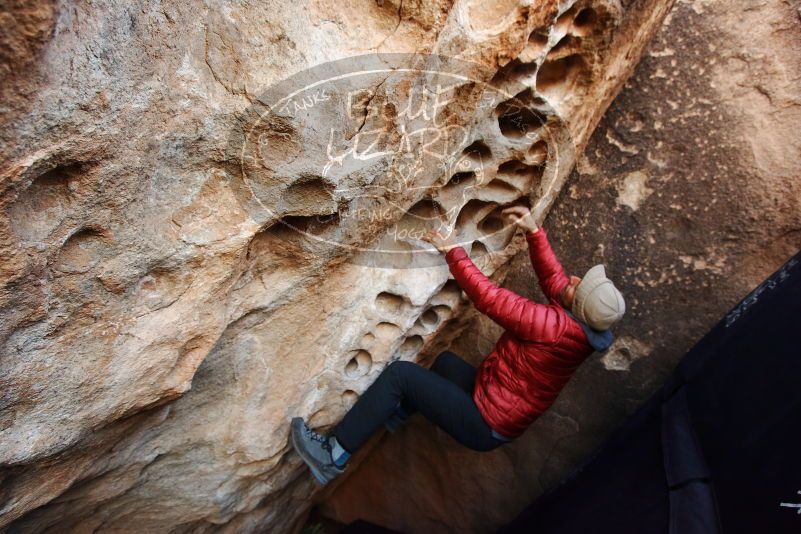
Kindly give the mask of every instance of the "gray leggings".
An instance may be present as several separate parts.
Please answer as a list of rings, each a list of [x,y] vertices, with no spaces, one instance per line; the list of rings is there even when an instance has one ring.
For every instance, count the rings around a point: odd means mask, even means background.
[[[444,351],[437,358],[429,370],[413,362],[397,360],[388,365],[332,431],[341,445],[350,453],[355,453],[392,414],[399,402],[402,409],[409,415],[418,411],[464,446],[477,451],[488,451],[506,443],[492,435],[492,430],[484,420],[472,398],[476,369],[453,353]]]

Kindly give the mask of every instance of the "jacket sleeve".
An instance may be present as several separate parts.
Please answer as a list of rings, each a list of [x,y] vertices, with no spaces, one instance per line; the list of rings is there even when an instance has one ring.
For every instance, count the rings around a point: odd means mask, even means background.
[[[527,232],[526,237],[529,247],[530,260],[537,276],[539,284],[545,296],[554,304],[561,305],[560,295],[565,286],[569,284],[569,280],[563,268],[552,249],[547,237],[544,227],[535,232]]]
[[[452,274],[478,310],[515,336],[521,339],[549,343],[556,341],[563,318],[552,306],[540,304],[525,298],[509,290],[497,286],[476,267],[463,248],[457,247],[450,250],[445,256]]]

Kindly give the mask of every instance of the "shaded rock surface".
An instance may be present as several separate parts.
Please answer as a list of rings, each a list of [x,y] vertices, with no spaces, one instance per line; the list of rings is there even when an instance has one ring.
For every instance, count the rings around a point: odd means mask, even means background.
[[[628,314],[616,330],[617,342],[605,355],[595,354],[581,367],[553,407],[514,443],[486,454],[469,452],[419,416],[399,432],[385,437],[359,469],[319,509],[320,513],[346,522],[358,517],[407,532],[486,532],[509,519],[540,494],[550,489],[603,442],[604,438],[656,390],[681,357],[722,315],[801,247],[801,138],[796,132],[801,120],[801,25],[798,2],[776,1],[756,3],[745,10],[736,2],[678,1],[632,76],[599,125],[545,223],[555,249],[568,271],[580,275],[595,263],[603,262],[627,298]],[[451,349],[478,365],[502,331],[480,315],[467,324]],[[542,300],[526,254],[521,253],[498,277],[505,286],[534,299]]]
[[[0,142],[0,527],[16,531],[292,531],[316,499],[325,498],[287,442],[288,419],[300,414],[321,430],[335,423],[388,362],[400,358],[422,362],[449,344],[471,319],[463,296],[440,265],[412,270],[374,267],[349,246],[380,242],[389,230],[415,231],[437,205],[490,274],[519,252],[524,240],[497,228],[500,207],[526,201],[543,219],[605,109],[629,74],[670,3],[662,0],[564,2],[294,3],[108,2],[104,3],[10,2],[2,5]],[[328,175],[308,164],[304,148],[323,148],[313,124],[276,113],[265,127],[260,161],[236,158],[234,142],[266,107],[259,97],[265,89],[312,66],[371,52],[409,53],[406,67],[420,69],[427,52],[458,57],[478,66],[445,111],[449,122],[436,132],[473,124],[473,134],[452,149],[465,168],[441,167],[367,200],[353,194],[403,173],[402,161],[391,159],[371,167],[352,156],[345,173]],[[399,113],[419,78],[410,75],[389,78],[371,88],[362,102],[363,112],[342,122],[349,140],[371,127],[396,140],[407,125]],[[350,214],[384,202],[400,207],[386,218],[359,220]],[[406,267],[414,267],[420,243],[391,239]],[[512,95],[482,108],[480,84],[490,82]],[[429,488],[440,488],[434,463]],[[265,196],[242,197],[254,187]],[[632,185],[633,197],[648,184]]]

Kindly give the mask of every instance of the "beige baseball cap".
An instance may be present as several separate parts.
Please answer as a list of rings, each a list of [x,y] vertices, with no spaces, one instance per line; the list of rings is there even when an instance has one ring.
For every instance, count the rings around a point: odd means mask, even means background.
[[[604,265],[596,265],[588,270],[577,287],[572,305],[572,313],[580,320],[592,328],[599,331],[606,330],[622,318],[625,312],[625,304],[622,294],[606,276]]]

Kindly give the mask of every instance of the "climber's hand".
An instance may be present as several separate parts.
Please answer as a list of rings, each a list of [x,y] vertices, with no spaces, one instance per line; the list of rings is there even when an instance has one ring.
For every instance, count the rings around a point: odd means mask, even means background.
[[[442,253],[445,253],[458,245],[455,241],[453,230],[443,227],[442,227],[438,230],[431,230],[424,234],[421,239],[429,243]]]
[[[536,232],[539,228],[528,208],[524,206],[513,206],[503,210],[502,214],[507,217],[507,220],[527,232]]]

